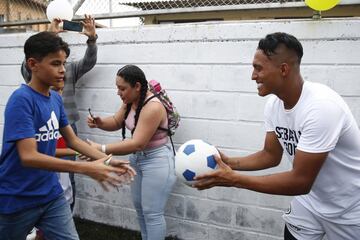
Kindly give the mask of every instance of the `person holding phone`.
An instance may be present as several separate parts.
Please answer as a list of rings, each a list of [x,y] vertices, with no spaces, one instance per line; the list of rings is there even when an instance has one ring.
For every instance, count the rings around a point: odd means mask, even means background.
[[[64,80],[63,99],[65,110],[68,120],[76,135],[77,133],[76,123],[80,118],[75,100],[75,94],[76,84],[80,78],[94,67],[97,61],[97,47],[96,43],[97,37],[96,31],[95,22],[94,18],[89,15],[85,15],[85,19],[81,23],[83,27],[83,31],[79,33],[88,37],[86,42],[87,48],[84,57],[78,61],[68,62],[65,63],[65,71],[66,69]],[[60,28],[61,19],[54,19],[49,27],[49,31],[57,34],[65,31]],[[29,83],[31,78],[31,72],[26,66],[25,60],[22,62],[21,72],[26,82]],[[74,175],[70,172],[70,176],[73,193],[73,197],[74,201],[71,205],[71,209],[73,209],[75,202],[75,195],[76,191],[75,186]],[[69,156],[65,159],[75,160],[75,156]]]
[[[105,153],[117,155],[125,155],[130,154],[130,163],[137,173],[130,185],[133,203],[136,210],[142,238],[144,240],[161,240],[165,239],[166,231],[166,223],[164,215],[165,207],[171,191],[176,180],[174,165],[174,157],[171,145],[169,143],[169,138],[166,131],[160,130],[168,127],[168,120],[167,113],[165,108],[158,98],[154,97],[148,87],[148,82],[144,73],[140,68],[134,65],[126,65],[118,70],[116,78],[117,93],[121,99],[123,103],[119,110],[112,116],[104,117],[94,116],[89,109],[90,116],[88,116],[87,123],[90,128],[98,128],[107,131],[114,131],[122,129],[123,141],[118,141],[111,143],[102,145],[88,140],[89,144]],[[125,138],[125,128],[131,131],[131,138]]]

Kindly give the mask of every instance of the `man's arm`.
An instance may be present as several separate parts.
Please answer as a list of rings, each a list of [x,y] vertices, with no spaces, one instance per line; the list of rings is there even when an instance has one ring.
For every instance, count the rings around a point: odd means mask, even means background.
[[[295,154],[293,169],[289,171],[285,172],[262,176],[251,176],[240,174],[234,171],[218,158],[217,160],[219,164],[220,168],[212,173],[205,174],[196,178],[198,181],[193,186],[201,190],[217,186],[229,186],[247,189],[264,193],[282,195],[298,195],[307,194],[310,190],[323,164],[327,157],[328,153],[308,153],[297,150]]]
[[[309,193],[314,182],[321,168],[327,157],[328,153],[308,153],[297,150],[295,156],[293,167],[291,171],[280,173],[264,176],[247,176],[239,174],[236,178],[238,183],[234,186],[265,193],[283,195],[300,195]]]
[[[234,170],[241,170],[245,171],[252,170],[259,170],[273,167],[277,166],[280,162],[282,157],[283,151],[282,147],[279,142],[275,133],[273,132],[267,132],[266,135],[263,150],[257,152],[253,154],[249,155],[245,157],[228,157],[222,154],[221,159]]]

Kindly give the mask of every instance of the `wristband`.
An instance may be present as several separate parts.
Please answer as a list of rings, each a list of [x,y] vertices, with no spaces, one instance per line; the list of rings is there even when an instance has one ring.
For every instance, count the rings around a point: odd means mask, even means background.
[[[75,152],[75,156],[78,156],[79,154],[76,150]]]
[[[103,144],[101,146],[101,151],[104,153],[106,153],[106,146],[107,145]]]

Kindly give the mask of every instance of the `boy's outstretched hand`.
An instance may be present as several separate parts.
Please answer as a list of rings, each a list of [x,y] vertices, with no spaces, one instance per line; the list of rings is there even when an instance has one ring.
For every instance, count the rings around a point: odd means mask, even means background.
[[[106,161],[110,159],[113,155],[109,155],[105,157],[91,162],[84,162],[85,166],[83,168],[83,173],[91,177],[99,182],[106,191],[109,190],[107,186],[111,186],[116,188],[122,184],[125,179],[119,176],[126,174],[132,177],[136,174],[134,170],[129,165],[128,161],[116,160],[110,160],[110,164],[105,164]]]
[[[134,176],[136,175],[136,171],[130,166],[130,162],[126,160],[122,160],[109,158],[105,162],[104,161],[105,165],[109,165],[115,167],[123,169],[125,171],[124,174],[127,174],[131,179],[132,182]],[[121,175],[123,175],[122,173]]]
[[[219,155],[216,155],[215,157],[216,163],[217,161],[218,168],[214,171],[197,176],[195,178],[196,181],[192,186],[198,189],[198,190],[202,190],[211,188],[215,186],[232,186],[233,182],[233,176],[234,172],[229,166],[224,163]]]

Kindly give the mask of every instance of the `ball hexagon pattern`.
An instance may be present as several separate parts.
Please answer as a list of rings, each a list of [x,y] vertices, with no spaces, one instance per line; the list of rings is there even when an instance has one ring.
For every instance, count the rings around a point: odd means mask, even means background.
[[[194,139],[186,142],[180,146],[177,152],[175,159],[175,169],[177,177],[183,182],[188,185],[190,185],[193,183],[195,176],[211,171],[217,168],[217,164],[215,160],[215,155],[219,155],[219,153],[215,147],[209,144],[202,140],[198,139]]]

